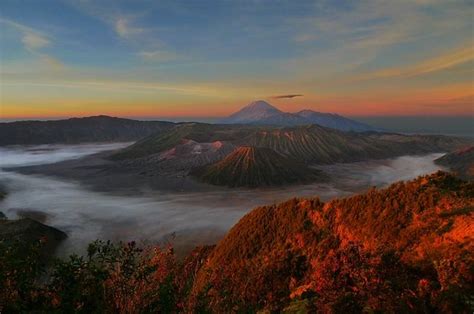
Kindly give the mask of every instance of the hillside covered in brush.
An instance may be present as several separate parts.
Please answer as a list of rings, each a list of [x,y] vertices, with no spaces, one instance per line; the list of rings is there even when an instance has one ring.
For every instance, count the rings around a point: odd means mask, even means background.
[[[48,144],[71,144],[91,142],[132,141],[166,130],[172,127],[175,123],[156,121],[142,121],[104,116],[103,115],[81,118],[74,118],[62,120],[48,121],[21,121],[5,123],[0,123],[0,146],[9,145],[25,145]]]
[[[0,242],[0,312],[37,312],[178,313],[253,313],[257,312],[326,313],[472,313],[474,262],[474,183],[460,180],[449,174],[440,172],[408,182],[400,182],[380,190],[373,189],[363,194],[324,203],[317,199],[293,199],[280,204],[258,207],[242,218],[216,246],[198,247],[183,259],[177,259],[172,249],[155,247],[139,248],[136,243],[120,244],[99,241],[91,244],[85,257],[74,255],[68,259],[55,261],[47,270],[37,262],[37,249]]]
[[[311,312],[423,312],[468,312],[473,289],[474,261],[474,185],[440,172],[408,182],[400,182],[382,190],[371,190],[365,194],[323,203],[318,199],[293,199],[280,204],[256,208],[240,220],[211,252],[196,279],[192,293],[200,298],[206,296],[215,311],[265,309],[280,310],[295,303]]]
[[[435,160],[435,164],[436,163],[443,166],[448,168],[459,176],[470,180],[474,179],[474,146],[472,146],[467,148],[461,149],[445,155]]]
[[[237,148],[222,160],[216,163],[202,169],[196,170],[194,174],[202,181],[215,185],[222,185],[232,187],[248,187],[269,186],[296,183],[306,183],[325,179],[321,172],[310,168],[296,161],[281,155],[270,148],[243,146]]]

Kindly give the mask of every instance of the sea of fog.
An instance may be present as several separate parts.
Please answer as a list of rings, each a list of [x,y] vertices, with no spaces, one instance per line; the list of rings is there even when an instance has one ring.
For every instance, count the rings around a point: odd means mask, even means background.
[[[46,164],[85,156],[103,151],[125,147],[127,143],[110,144],[64,145],[48,145],[6,148],[0,148],[0,185],[6,189],[8,194],[4,201],[0,203],[0,210],[10,218],[17,218],[20,213],[41,213],[46,224],[53,226],[67,233],[68,238],[59,249],[59,254],[82,253],[89,242],[98,239],[118,241],[128,241],[133,240],[146,243],[163,242],[172,242],[178,250],[188,250],[197,245],[214,243],[244,215],[255,206],[275,203],[297,196],[317,196],[324,200],[347,195],[362,191],[371,186],[385,186],[395,181],[410,179],[422,174],[431,173],[439,169],[432,161],[443,154],[433,154],[422,156],[407,156],[386,160],[348,164],[340,164],[322,167],[333,179],[330,183],[260,190],[232,190],[215,192],[211,191],[195,193],[152,191],[148,190],[143,196],[122,196],[92,191],[75,181],[37,175],[27,175],[2,170],[9,167]]]

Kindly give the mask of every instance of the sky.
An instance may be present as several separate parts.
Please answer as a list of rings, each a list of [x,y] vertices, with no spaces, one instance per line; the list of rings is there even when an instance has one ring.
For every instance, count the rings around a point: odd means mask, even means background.
[[[101,114],[132,117],[215,117],[228,115],[255,99],[264,99],[285,111],[297,111],[303,108],[352,116],[474,116],[474,2],[459,0],[366,0],[354,1],[332,0],[299,1],[229,0],[212,1],[90,0],[1,0],[0,8],[0,119],[87,116]]]

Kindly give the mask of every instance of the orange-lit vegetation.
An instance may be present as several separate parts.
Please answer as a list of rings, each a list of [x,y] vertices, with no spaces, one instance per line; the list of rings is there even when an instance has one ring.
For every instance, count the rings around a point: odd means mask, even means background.
[[[139,249],[133,244],[119,245],[97,242],[91,245],[86,257],[71,256],[69,260],[59,261],[52,265],[45,280],[34,256],[26,259],[19,248],[0,246],[0,308],[3,312],[35,310],[49,311],[110,312],[254,312],[260,310],[280,311],[286,309],[325,313],[354,312],[427,312],[470,313],[473,300],[474,248],[474,184],[459,180],[451,175],[440,172],[408,182],[400,182],[382,190],[372,189],[365,194],[324,203],[317,199],[293,199],[278,205],[260,207],[246,215],[216,247],[199,247],[183,260],[177,260],[171,249]]]
[[[294,300],[309,299],[308,306],[319,309],[338,312],[347,309],[387,310],[402,312],[408,309],[421,311],[449,309],[457,311],[467,304],[467,298],[472,298],[474,233],[474,184],[464,182],[444,173],[439,173],[405,183],[397,183],[386,189],[378,191],[374,189],[365,194],[323,204],[319,199],[294,199],[278,205],[257,208],[243,218],[213,250],[206,265],[199,274],[194,288],[196,292],[201,291],[210,283],[216,287],[207,291],[214,309],[226,310],[235,307],[282,309]]]

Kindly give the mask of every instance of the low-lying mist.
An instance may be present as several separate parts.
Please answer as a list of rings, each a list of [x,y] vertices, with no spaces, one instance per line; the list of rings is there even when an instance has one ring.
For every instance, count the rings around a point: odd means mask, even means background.
[[[0,147],[0,168],[20,166],[40,165],[41,164],[53,163],[65,160],[76,159],[89,155],[103,151],[113,150],[125,147],[132,143],[105,143],[103,144],[92,144],[70,145],[42,145],[26,146]]]
[[[275,203],[297,196],[319,196],[323,201],[365,190],[370,186],[385,186],[395,181],[410,179],[419,175],[433,172],[439,169],[432,161],[442,154],[431,154],[424,156],[405,156],[389,160],[332,165],[321,168],[334,180],[330,183],[259,190],[244,190],[238,189],[215,192],[203,192],[195,193],[154,191],[150,190],[139,196],[125,196],[95,192],[73,181],[37,175],[26,175],[8,171],[0,171],[0,184],[6,188],[9,194],[0,205],[0,210],[10,218],[15,218],[29,212],[41,212],[45,214],[45,223],[64,231],[70,236],[62,245],[59,254],[83,251],[87,243],[96,239],[123,241],[133,240],[146,242],[167,241],[173,242],[178,249],[187,250],[197,245],[214,243],[247,212],[256,206]],[[97,144],[66,146],[48,145],[0,149],[0,167],[4,168],[17,166],[50,163],[122,147],[127,144]]]

